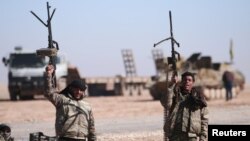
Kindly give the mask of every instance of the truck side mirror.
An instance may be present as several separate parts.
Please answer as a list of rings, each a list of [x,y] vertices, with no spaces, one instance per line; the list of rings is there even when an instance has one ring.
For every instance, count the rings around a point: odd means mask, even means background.
[[[9,60],[4,57],[2,58],[2,62],[3,62],[6,67],[9,62]]]

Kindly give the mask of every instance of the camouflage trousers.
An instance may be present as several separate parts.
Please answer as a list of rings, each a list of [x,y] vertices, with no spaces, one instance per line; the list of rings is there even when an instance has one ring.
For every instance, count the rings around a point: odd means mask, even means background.
[[[197,137],[189,137],[187,133],[180,133],[176,134],[169,138],[169,141],[197,141]]]

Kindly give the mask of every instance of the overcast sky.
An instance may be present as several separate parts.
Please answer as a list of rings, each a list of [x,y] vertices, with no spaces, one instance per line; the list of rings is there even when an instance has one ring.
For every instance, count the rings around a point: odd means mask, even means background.
[[[170,36],[169,29],[169,11],[172,11],[173,32],[176,39],[182,47],[176,49],[184,57],[188,57],[195,52],[200,52],[204,55],[212,56],[214,62],[230,62],[229,48],[230,40],[233,39],[234,49],[234,67],[242,71],[249,83],[250,81],[250,67],[249,63],[250,59],[249,51],[250,39],[250,0],[182,0],[177,1],[163,0],[76,0],[72,1],[66,0],[52,0],[48,2],[52,7],[51,11],[56,8],[55,14],[52,20],[52,25],[53,39],[59,43],[60,52],[65,54],[70,63],[78,68],[82,77],[87,76],[113,76],[118,74],[125,75],[125,71],[121,53],[121,49],[132,49],[134,56],[138,75],[143,76],[153,75],[156,73],[153,62],[151,52],[153,48],[153,44],[161,40]],[[0,32],[1,46],[0,57],[7,56],[9,52],[13,51],[15,46],[21,46],[26,49],[32,50],[47,47],[47,28],[38,21],[30,12],[31,10],[46,22],[47,17],[46,4],[46,0],[2,0],[0,3]],[[170,42],[166,42],[156,47],[163,50],[165,56],[170,56],[171,47]],[[7,68],[2,64],[0,70],[2,74],[0,77],[0,83],[7,83]]]

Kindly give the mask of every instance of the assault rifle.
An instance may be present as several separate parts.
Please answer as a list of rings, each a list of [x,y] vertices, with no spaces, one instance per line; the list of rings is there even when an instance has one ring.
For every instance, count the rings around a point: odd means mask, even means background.
[[[33,11],[30,11],[42,24],[48,28],[48,46],[47,48],[43,48],[36,50],[36,54],[39,56],[48,56],[49,58],[49,64],[54,66],[54,70],[57,70],[56,69],[56,60],[57,52],[59,49],[58,43],[57,42],[53,40],[52,36],[51,21],[56,9],[53,10],[52,15],[50,15],[50,10],[49,10],[51,7],[47,1],[47,16],[48,14],[47,24],[42,21]],[[55,71],[54,71],[52,75],[53,79],[53,86],[55,89],[56,85],[56,78]],[[55,43],[55,47],[54,45]]]
[[[171,11],[169,11],[170,25],[170,37],[162,40],[155,44],[154,43],[154,47],[155,47],[165,41],[170,40],[171,40],[171,57],[168,57],[168,64],[171,64],[172,66],[172,68],[174,75],[179,75],[177,74],[176,61],[177,63],[176,55],[178,55],[178,60],[180,60],[180,55],[177,51],[176,52],[174,47],[175,43],[178,47],[180,46],[178,42],[174,39],[172,27],[172,20]]]
[[[170,63],[172,66],[173,76],[178,76],[177,70],[176,63],[177,62],[176,55],[178,55],[178,59],[180,59],[180,54],[176,51],[175,50],[175,43],[179,48],[179,44],[174,38],[172,28],[172,20],[171,11],[169,11],[170,25],[170,37],[167,38],[162,40],[155,44],[154,43],[154,47],[155,47],[161,43],[168,40],[171,40],[171,57],[168,57],[168,65],[165,68],[166,76],[166,86],[168,89],[168,77],[169,69],[168,71],[169,66],[168,66]],[[169,128],[170,124],[169,121],[169,117],[170,105],[171,107],[170,102],[171,98],[169,94],[166,94],[165,104],[166,106],[164,108],[164,120],[165,124],[164,129],[164,141],[168,141]]]

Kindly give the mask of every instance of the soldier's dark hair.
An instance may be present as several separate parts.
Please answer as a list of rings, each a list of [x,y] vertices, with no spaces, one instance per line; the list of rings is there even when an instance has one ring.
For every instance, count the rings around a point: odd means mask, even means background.
[[[181,75],[181,79],[183,80],[186,76],[191,76],[194,82],[195,82],[195,78],[194,73],[192,73],[188,71],[186,72]]]

